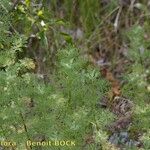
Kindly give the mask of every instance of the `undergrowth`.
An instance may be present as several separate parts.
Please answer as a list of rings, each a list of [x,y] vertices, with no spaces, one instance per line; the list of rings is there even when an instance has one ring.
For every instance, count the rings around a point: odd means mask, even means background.
[[[100,71],[91,65],[89,61],[85,58],[83,49],[87,51],[93,51],[98,47],[99,56],[107,65],[111,64],[110,68],[113,70],[116,66],[119,59],[125,58],[130,62],[121,79],[125,81],[121,89],[122,95],[134,102],[133,121],[129,129],[132,139],[138,137],[142,142],[142,148],[146,150],[150,149],[150,135],[149,124],[150,108],[149,99],[150,95],[149,74],[149,59],[150,55],[149,50],[149,15],[147,1],[139,1],[134,4],[132,8],[130,3],[116,0],[110,1],[104,0],[100,1],[96,0],[90,1],[91,0],[82,1],[76,0],[32,1],[28,0],[24,1],[20,1],[12,8],[12,4],[10,0],[0,0],[0,108],[0,141],[9,141],[18,143],[13,148],[18,150],[25,149],[49,149],[52,147],[42,147],[26,146],[26,141],[69,140],[75,141],[75,146],[71,147],[63,147],[63,149],[80,149],[105,149],[118,149],[108,142],[107,125],[114,121],[115,116],[108,110],[101,108],[97,105],[102,97],[109,91],[110,87],[109,83],[101,77]],[[78,41],[73,40],[73,35],[76,29],[80,29],[81,42],[80,49],[73,45],[74,41],[78,46]],[[124,44],[127,48],[127,55],[120,52]],[[62,149],[62,147],[54,147],[51,149]],[[44,75],[48,77],[44,81]],[[119,24],[115,28],[116,22]]]
[[[36,66],[34,60],[28,57],[18,57],[18,54],[24,51],[27,43],[27,38],[17,32],[9,34],[6,31],[5,37],[11,39],[5,43],[1,40],[0,68],[1,66],[0,75],[0,103],[1,107],[0,111],[1,129],[1,141],[17,142],[14,145],[7,148],[24,149],[36,149],[39,147],[29,146],[26,145],[25,141],[29,140],[33,141],[52,140],[73,140],[77,144],[73,147],[65,147],[65,149],[82,149],[82,147],[89,147],[95,148],[107,145],[107,134],[104,130],[106,124],[107,124],[113,119],[113,115],[108,110],[104,111],[97,107],[97,103],[109,87],[108,83],[99,76],[99,71],[95,69],[85,60],[81,57],[78,49],[73,46],[69,46],[63,49],[60,49],[57,54],[56,71],[53,75],[52,83],[46,84],[35,74],[33,72]],[[93,139],[93,143],[86,143],[86,136]],[[49,147],[42,147],[42,149],[49,149]],[[58,147],[53,147],[54,149],[58,149]]]
[[[57,72],[54,76],[55,80],[54,79],[55,84],[45,84],[41,81],[32,73],[25,73],[19,74],[19,70],[21,72],[25,69],[30,69],[34,66],[32,60],[25,58],[6,67],[5,71],[1,71],[0,77],[1,87],[1,140],[16,141],[17,143],[17,149],[24,149],[24,141],[31,140],[35,141],[36,137],[41,138],[41,135],[46,140],[50,139],[53,140],[75,140],[76,146],[71,149],[81,149],[84,145],[89,146],[86,144],[85,137],[88,135],[97,140],[93,147],[97,147],[97,143],[102,144],[106,142],[108,136],[103,130],[108,123],[113,119],[113,115],[106,110],[106,112],[96,107],[97,102],[102,96],[108,88],[107,82],[99,77],[99,72],[90,66],[86,66],[84,61],[80,57],[77,49],[73,47],[69,47],[62,50],[58,53],[58,61]],[[44,147],[41,149],[49,149],[49,147]],[[71,148],[66,147],[65,149],[69,149]],[[32,149],[36,149],[34,146]]]
[[[140,26],[134,26],[129,30],[127,34],[127,38],[128,38],[130,43],[129,46],[129,50],[128,57],[133,63],[133,65],[128,67],[128,72],[125,77],[126,82],[128,83],[123,86],[123,94],[130,98],[134,103],[135,104],[135,108],[134,113],[133,122],[129,130],[130,131],[132,136],[136,138],[137,133],[138,134],[142,141],[144,145],[144,149],[150,149],[150,141],[149,136],[150,138],[149,130],[150,120],[148,116],[150,115],[150,111],[149,99],[150,95],[149,82],[149,74],[150,76],[149,67],[149,61],[150,55],[149,48],[149,44],[148,40],[145,40],[144,35],[146,35],[146,28],[144,28]]]

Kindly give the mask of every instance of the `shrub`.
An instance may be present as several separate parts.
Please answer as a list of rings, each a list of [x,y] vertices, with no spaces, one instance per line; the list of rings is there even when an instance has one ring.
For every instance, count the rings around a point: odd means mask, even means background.
[[[103,143],[107,143],[107,133],[104,132],[105,125],[113,119],[113,115],[107,110],[104,111],[97,107],[96,104],[109,87],[108,83],[99,76],[99,71],[93,68],[80,54],[79,50],[72,45],[58,51],[55,73],[51,77],[51,83],[46,83],[37,77],[38,76],[32,72],[35,68],[35,63],[32,59],[25,56],[18,57],[18,54],[22,53],[27,42],[27,38],[17,32],[9,32],[10,23],[9,20],[10,14],[5,14],[6,18],[0,17],[2,18],[1,23],[5,21],[8,26],[1,26],[1,32],[5,31],[1,36],[0,46],[0,69],[0,102],[1,110],[0,108],[1,141],[17,142],[16,149],[23,149],[27,148],[25,142],[28,140],[36,141],[49,140],[72,140],[76,142],[76,146],[71,148],[74,149],[82,149],[83,146],[87,146],[95,148]],[[87,145],[86,140],[87,135],[94,139],[92,144]],[[27,149],[36,149],[41,147],[33,147],[31,146]],[[4,1],[0,1],[1,6],[5,4]],[[42,147],[42,149],[50,149],[50,147]],[[65,148],[70,150],[70,146]],[[5,7],[9,8],[6,4]]]

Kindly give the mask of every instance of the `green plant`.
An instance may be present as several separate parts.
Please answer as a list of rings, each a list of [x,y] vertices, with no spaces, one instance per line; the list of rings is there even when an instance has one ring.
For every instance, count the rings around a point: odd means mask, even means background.
[[[15,141],[18,143],[17,147],[19,148],[23,147],[24,141],[31,140],[35,140],[34,138],[41,135],[45,137],[45,141],[47,139],[67,140],[68,139],[75,140],[77,144],[76,146],[80,148],[84,143],[84,138],[88,133],[92,133],[92,124],[95,123],[100,129],[99,133],[104,131],[100,130],[111,120],[110,115],[105,115],[109,113],[96,108],[97,99],[102,96],[107,89],[107,83],[103,80],[99,78],[98,72],[90,67],[87,68],[83,60],[79,58],[77,49],[70,47],[64,50],[60,50],[58,68],[58,73],[55,74],[55,78],[56,85],[46,85],[42,82],[39,82],[37,78],[34,74],[29,73],[25,73],[20,76],[18,74],[18,70],[22,69],[28,66],[32,68],[33,64],[29,59],[20,60],[19,62],[9,66],[5,71],[1,71],[0,77],[1,85],[1,125],[2,133],[1,137],[5,140]]]
[[[149,47],[149,40],[147,40],[143,37],[146,35],[146,27],[144,28],[140,26],[134,26],[127,33],[130,44],[129,45],[129,49],[128,58],[132,61],[133,65],[132,66],[128,68],[130,72],[126,75],[126,79],[128,83],[123,86],[123,94],[130,98],[135,104],[133,122],[130,131],[137,134],[143,134],[142,138],[141,138],[144,144],[145,149],[149,149],[150,147],[149,146],[150,144],[147,139],[149,135],[149,128],[150,120],[148,116],[150,115],[150,110],[149,112],[150,107],[149,102],[150,92],[148,88],[149,88],[149,80],[148,82],[149,71],[147,67],[149,62],[148,63],[149,56],[150,58]]]
[[[7,149],[33,149],[37,150],[42,149],[75,149],[105,149],[118,149],[109,143],[107,139],[111,136],[107,131],[107,126],[112,122],[115,117],[108,109],[103,109],[98,105],[103,95],[107,95],[110,87],[109,83],[101,77],[99,70],[89,63],[83,54],[83,50],[87,46],[89,51],[96,48],[96,53],[95,58],[105,68],[105,62],[113,62],[108,64],[109,69],[114,68],[119,63],[119,69],[125,57],[129,60],[132,65],[126,66],[127,71],[124,76],[125,82],[121,90],[123,95],[133,101],[134,105],[133,120],[129,130],[131,139],[137,138],[140,134],[140,139],[143,144],[143,149],[150,149],[149,135],[150,137],[149,126],[150,122],[149,117],[150,113],[149,96],[150,98],[149,71],[149,50],[150,46],[149,33],[149,15],[147,1],[141,2],[132,1],[133,3],[115,0],[111,1],[107,0],[100,1],[96,0],[91,1],[89,0],[82,1],[76,0],[46,0],[42,1],[36,0],[15,1],[5,0],[0,0],[0,143],[0,150],[2,146]],[[61,146],[55,145],[55,140],[65,141],[68,140],[75,141],[75,145],[71,146]],[[76,41],[76,46],[72,45],[78,30],[81,31],[81,39]],[[28,140],[35,142],[39,142],[39,146],[25,145]],[[126,56],[122,51],[123,44],[126,44],[128,50]],[[53,143],[48,146],[41,146],[42,141],[45,142],[49,141]],[[84,41],[84,45],[81,49],[75,48],[80,44]],[[8,147],[4,145],[5,141],[12,142]],[[125,34],[125,39],[122,31],[131,27]],[[123,73],[120,69],[116,73]]]
[[[74,140],[77,145],[71,149],[79,149],[86,144],[85,138],[88,133],[92,138],[96,139],[97,135],[93,126],[97,127],[98,131],[102,134],[106,124],[112,120],[112,114],[107,111],[103,111],[99,108],[96,105],[100,97],[106,92],[109,87],[106,81],[102,79],[99,74],[99,71],[90,66],[88,62],[80,56],[79,50],[71,46],[59,50],[57,56],[56,71],[53,75],[52,80],[52,84],[48,83],[46,84],[33,73],[35,67],[35,63],[31,58],[24,56],[20,57],[17,56],[24,51],[27,43],[27,37],[18,33],[17,31],[8,35],[10,24],[9,20],[3,18],[2,22],[7,20],[8,28],[2,26],[1,30],[5,28],[5,39],[9,38],[9,41],[1,41],[0,58],[0,107],[1,105],[0,114],[0,124],[1,128],[0,133],[1,142],[11,142],[11,144],[7,146],[1,145],[10,149],[37,149],[41,147],[27,146],[26,143],[27,140],[37,141],[58,140]],[[106,138],[95,142],[93,146],[96,147],[97,143],[102,144]],[[42,146],[41,149],[49,149],[50,147]],[[66,149],[70,149],[70,147],[65,147]],[[9,18],[9,14],[7,13],[8,18]],[[106,133],[103,134],[107,137]],[[59,149],[54,146],[53,148]]]

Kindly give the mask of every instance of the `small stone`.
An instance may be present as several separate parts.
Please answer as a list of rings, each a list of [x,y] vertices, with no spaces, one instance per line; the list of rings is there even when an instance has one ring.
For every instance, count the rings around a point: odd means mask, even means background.
[[[120,135],[122,138],[128,138],[129,137],[127,132],[121,132]]]

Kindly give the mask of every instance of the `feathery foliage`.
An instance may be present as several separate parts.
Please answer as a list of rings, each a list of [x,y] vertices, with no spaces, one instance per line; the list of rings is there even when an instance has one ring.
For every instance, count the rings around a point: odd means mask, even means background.
[[[9,41],[1,42],[2,46],[0,52],[0,63],[1,67],[0,74],[0,104],[1,108],[0,110],[1,140],[14,142],[17,142],[16,149],[26,149],[25,141],[30,140],[36,141],[37,136],[40,140],[43,136],[45,140],[74,140],[77,145],[71,149],[80,149],[85,143],[85,138],[87,134],[96,139],[98,141],[91,147],[96,148],[98,143],[101,145],[104,141],[106,144],[107,134],[101,129],[105,128],[105,125],[113,119],[112,114],[107,111],[103,111],[95,105],[109,87],[106,81],[99,76],[99,71],[90,66],[87,61],[80,56],[79,50],[74,47],[70,46],[64,49],[58,51],[57,71],[54,75],[54,84],[46,84],[42,81],[31,71],[35,69],[35,64],[33,60],[26,57],[18,58],[18,53],[23,52],[23,48],[26,46],[27,38],[19,33],[11,33],[9,36]],[[5,26],[1,26],[1,30],[10,31]],[[49,149],[49,147],[42,147],[42,149]],[[35,147],[29,147],[27,148],[38,149]],[[100,135],[104,135],[106,138],[101,137]],[[4,17],[2,21],[7,21]],[[68,146],[66,149],[70,149]]]

